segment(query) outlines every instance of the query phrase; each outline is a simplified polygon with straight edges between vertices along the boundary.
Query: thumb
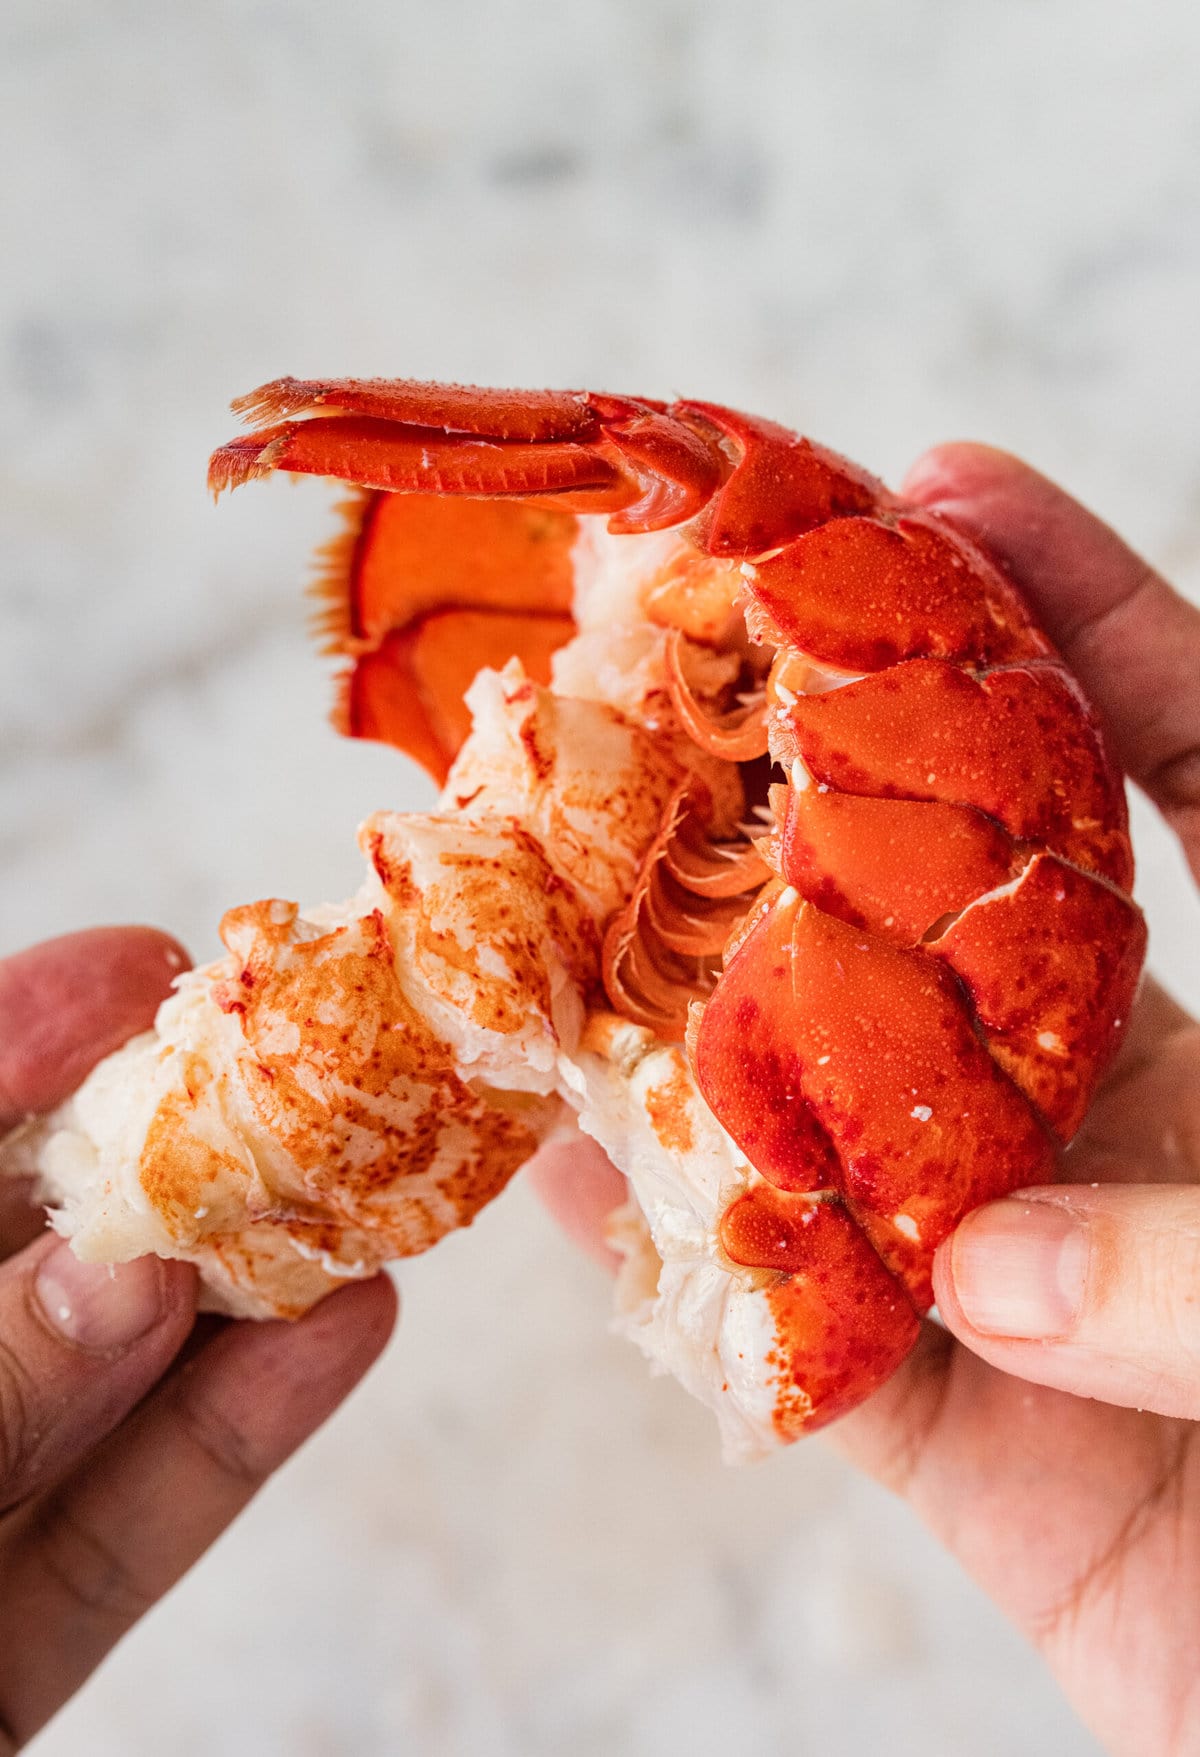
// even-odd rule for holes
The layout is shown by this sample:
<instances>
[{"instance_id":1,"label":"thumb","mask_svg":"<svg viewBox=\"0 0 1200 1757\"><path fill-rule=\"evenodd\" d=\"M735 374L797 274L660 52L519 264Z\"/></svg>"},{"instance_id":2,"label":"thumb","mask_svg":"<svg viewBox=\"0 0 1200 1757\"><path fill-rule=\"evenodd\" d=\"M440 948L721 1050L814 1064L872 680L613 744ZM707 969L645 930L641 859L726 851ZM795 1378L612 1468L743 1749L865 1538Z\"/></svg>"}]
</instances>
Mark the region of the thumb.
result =
<instances>
[{"instance_id":1,"label":"thumb","mask_svg":"<svg viewBox=\"0 0 1200 1757\"><path fill-rule=\"evenodd\" d=\"M1084 1397L1190 1419L1200 1418L1200 1189L1188 1185L1053 1186L1020 1192L972 1212L938 1251L934 1280L939 1312L957 1338L989 1363L1010 1374Z\"/></svg>"},{"instance_id":2,"label":"thumb","mask_svg":"<svg viewBox=\"0 0 1200 1757\"><path fill-rule=\"evenodd\" d=\"M53 1484L117 1425L163 1374L190 1331L194 1313L194 1273L181 1264L145 1258L115 1267L79 1262L65 1242L51 1235L25 1249L0 1267L0 1513Z\"/></svg>"}]
</instances>

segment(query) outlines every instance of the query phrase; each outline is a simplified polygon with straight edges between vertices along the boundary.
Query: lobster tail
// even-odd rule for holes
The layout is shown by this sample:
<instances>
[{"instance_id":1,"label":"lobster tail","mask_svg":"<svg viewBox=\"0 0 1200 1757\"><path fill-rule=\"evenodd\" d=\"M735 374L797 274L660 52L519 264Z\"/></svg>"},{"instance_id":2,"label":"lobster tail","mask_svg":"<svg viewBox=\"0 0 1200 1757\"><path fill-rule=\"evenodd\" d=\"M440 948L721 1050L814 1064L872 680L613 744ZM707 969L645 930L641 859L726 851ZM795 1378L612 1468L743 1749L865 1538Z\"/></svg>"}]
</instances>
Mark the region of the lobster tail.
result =
<instances>
[{"instance_id":1,"label":"lobster tail","mask_svg":"<svg viewBox=\"0 0 1200 1757\"><path fill-rule=\"evenodd\" d=\"M786 1439L851 1407L889 1374L911 1346L930 1298L933 1250L972 1206L1055 1173L1057 1147L1071 1138L1125 1027L1145 949L1145 924L1128 894L1134 873L1123 789L1094 714L1006 574L950 523L895 496L859 467L775 424L712 405L565 392L507 392L406 381L282 380L240 402L258 429L215 453L210 479L216 490L274 470L327 474L360 486L351 531L331 555L322 585L322 633L347 664L339 713L343 730L400 744L441 778L469 730L462 690L477 670L517 656L538 683L576 629L581 519L601 514L613 536L645 539L635 618L658 667L651 688L608 692L674 779L624 901L607 916L597 979L616 1012L666 1044L688 1040L692 1075L737 1163L705 1196L704 1260L758 1299L772 1338L756 1369L771 1383L776 1435ZM717 769L774 832L731 841L730 818L714 829L697 775ZM668 1225L655 1184L646 1211L664 1253L696 1234L694 1210ZM679 1160L690 1134L661 1132L653 1151ZM568 787L557 821L573 846ZM631 808L625 795L610 804L615 825Z\"/></svg>"}]
</instances>

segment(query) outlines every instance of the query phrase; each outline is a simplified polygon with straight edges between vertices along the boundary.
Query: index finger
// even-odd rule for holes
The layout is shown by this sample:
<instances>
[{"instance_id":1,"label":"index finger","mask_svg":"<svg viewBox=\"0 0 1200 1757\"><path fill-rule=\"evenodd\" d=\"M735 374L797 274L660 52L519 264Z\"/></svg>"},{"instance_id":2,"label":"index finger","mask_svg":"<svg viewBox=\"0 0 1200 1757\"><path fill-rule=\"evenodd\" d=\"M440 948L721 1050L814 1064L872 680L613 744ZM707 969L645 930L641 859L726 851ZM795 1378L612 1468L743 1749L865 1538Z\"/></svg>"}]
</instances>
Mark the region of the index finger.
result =
<instances>
[{"instance_id":1,"label":"index finger","mask_svg":"<svg viewBox=\"0 0 1200 1757\"><path fill-rule=\"evenodd\" d=\"M49 1110L66 1098L100 1059L148 1026L176 976L190 964L179 943L164 933L147 927L101 927L47 940L0 961L0 1136L31 1113Z\"/></svg>"},{"instance_id":2,"label":"index finger","mask_svg":"<svg viewBox=\"0 0 1200 1757\"><path fill-rule=\"evenodd\" d=\"M1181 837L1195 873L1200 879L1200 613L1096 516L1038 472L1011 455L986 446L962 443L938 447L916 463L903 488L908 496L942 514L983 544L1024 593L1107 724L1118 761L1161 809Z\"/></svg>"}]
</instances>

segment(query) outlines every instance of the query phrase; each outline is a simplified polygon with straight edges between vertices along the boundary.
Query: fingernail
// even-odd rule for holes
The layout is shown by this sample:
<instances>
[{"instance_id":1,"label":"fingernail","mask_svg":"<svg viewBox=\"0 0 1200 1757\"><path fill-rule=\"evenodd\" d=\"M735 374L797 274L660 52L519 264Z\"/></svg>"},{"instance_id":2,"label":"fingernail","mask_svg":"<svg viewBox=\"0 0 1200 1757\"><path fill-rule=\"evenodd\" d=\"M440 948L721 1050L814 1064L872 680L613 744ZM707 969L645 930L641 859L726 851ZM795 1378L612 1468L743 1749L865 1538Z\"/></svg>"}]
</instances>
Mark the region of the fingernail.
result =
<instances>
[{"instance_id":1,"label":"fingernail","mask_svg":"<svg viewBox=\"0 0 1200 1757\"><path fill-rule=\"evenodd\" d=\"M156 1325L163 1312L163 1279L159 1263L153 1258L143 1258L117 1266L81 1262L63 1240L41 1262L35 1279L36 1298L50 1326L74 1345L98 1351L113 1351L130 1345Z\"/></svg>"},{"instance_id":2,"label":"fingernail","mask_svg":"<svg viewBox=\"0 0 1200 1757\"><path fill-rule=\"evenodd\" d=\"M985 1207L968 1216L952 1238L950 1266L955 1292L967 1321L982 1334L1049 1341L1070 1334L1082 1305L1089 1257L1089 1236L1076 1215L1055 1204L1008 1199Z\"/></svg>"}]
</instances>

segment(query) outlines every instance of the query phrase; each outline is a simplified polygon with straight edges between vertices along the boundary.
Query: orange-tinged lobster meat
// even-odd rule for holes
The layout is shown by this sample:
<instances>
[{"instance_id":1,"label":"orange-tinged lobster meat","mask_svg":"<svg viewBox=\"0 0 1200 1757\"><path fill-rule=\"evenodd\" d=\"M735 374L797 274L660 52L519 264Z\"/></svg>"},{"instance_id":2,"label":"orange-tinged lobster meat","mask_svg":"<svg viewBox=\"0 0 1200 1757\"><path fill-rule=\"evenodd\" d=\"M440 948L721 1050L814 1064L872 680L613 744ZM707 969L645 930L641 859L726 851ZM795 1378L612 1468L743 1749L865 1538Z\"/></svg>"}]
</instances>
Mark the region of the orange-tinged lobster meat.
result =
<instances>
[{"instance_id":1,"label":"orange-tinged lobster meat","mask_svg":"<svg viewBox=\"0 0 1200 1757\"><path fill-rule=\"evenodd\" d=\"M210 480L215 491L276 470L331 476L358 486L350 533L329 553L323 631L347 663L338 718L343 731L396 743L442 780L469 727L461 691L478 669L517 657L543 683L573 632L572 551L589 519L633 543L676 533L640 583L640 616L668 634L643 723L736 770L754 833L716 838L703 786L676 787L626 903L609 918L599 974L612 1011L667 1044L687 1038L689 1075L744 1164L740 1183L711 1215L713 1261L766 1297L774 1330L766 1353L777 1435L786 1439L854 1407L898 1366L930 1302L932 1252L973 1205L1053 1176L1127 1022L1145 947L1144 921L1128 896L1133 870L1123 789L1094 713L1003 571L945 519L906 504L854 465L773 423L705 403L378 381L282 379L237 404L258 426L213 455Z\"/></svg>"}]
</instances>

